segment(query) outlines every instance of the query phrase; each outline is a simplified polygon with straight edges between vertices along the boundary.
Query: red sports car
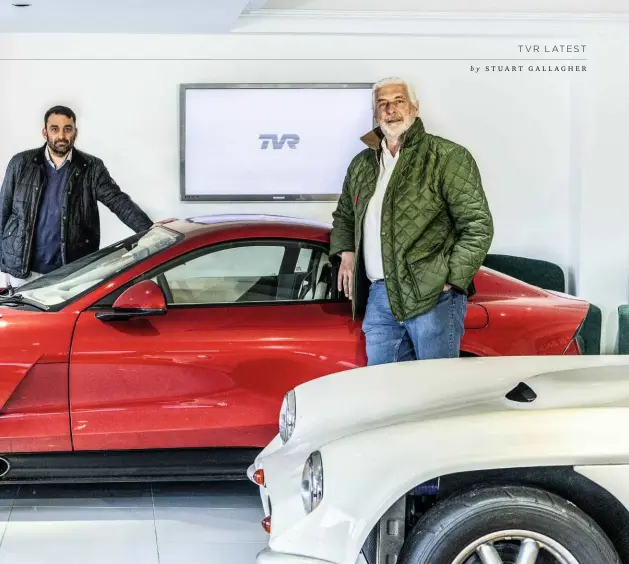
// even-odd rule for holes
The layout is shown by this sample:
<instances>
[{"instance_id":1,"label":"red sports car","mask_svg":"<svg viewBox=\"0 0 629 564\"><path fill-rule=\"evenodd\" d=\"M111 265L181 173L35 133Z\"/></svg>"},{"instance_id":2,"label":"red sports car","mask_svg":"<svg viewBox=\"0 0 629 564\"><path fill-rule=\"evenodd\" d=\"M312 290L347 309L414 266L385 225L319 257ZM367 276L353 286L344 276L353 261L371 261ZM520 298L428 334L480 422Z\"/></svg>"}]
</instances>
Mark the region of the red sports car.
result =
<instances>
[{"instance_id":1,"label":"red sports car","mask_svg":"<svg viewBox=\"0 0 629 564\"><path fill-rule=\"evenodd\" d=\"M285 392L304 381L365 364L364 344L360 321L352 320L350 302L336 292L334 267L327 256L330 226L296 219L265 216L213 216L169 223L119 242L0 297L0 475L5 482L69 481L245 478L245 470L259 451L276 435L278 412ZM495 355L582 354L580 331L589 313L589 303L560 294L548 292L483 267L475 279L476 294L470 299L462 348L465 355Z\"/></svg>"}]
</instances>

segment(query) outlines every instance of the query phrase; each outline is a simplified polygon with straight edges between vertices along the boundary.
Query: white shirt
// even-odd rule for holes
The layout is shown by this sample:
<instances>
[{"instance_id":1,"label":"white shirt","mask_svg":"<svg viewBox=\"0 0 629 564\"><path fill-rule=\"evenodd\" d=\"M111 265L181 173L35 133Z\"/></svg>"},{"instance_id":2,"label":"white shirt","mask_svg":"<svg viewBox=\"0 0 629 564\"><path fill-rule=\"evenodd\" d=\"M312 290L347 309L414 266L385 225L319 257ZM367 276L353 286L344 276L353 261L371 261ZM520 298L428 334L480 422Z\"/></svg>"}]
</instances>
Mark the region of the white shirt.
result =
<instances>
[{"instance_id":1,"label":"white shirt","mask_svg":"<svg viewBox=\"0 0 629 564\"><path fill-rule=\"evenodd\" d=\"M379 175L375 192L369 202L363 225L363 251L365 263L366 273L371 282L384 278L381 248L381 221L384 196L395 167L399 158L400 150L393 157L386 144L386 139L382 139L382 146L383 150L381 154Z\"/></svg>"},{"instance_id":2,"label":"white shirt","mask_svg":"<svg viewBox=\"0 0 629 564\"><path fill-rule=\"evenodd\" d=\"M49 147L46 147L45 155L48 162L51 167L56 170L61 169L68 161L69 163L72 159L72 155L73 149L71 149L62 163L58 166L54 163L50 154L50 150Z\"/></svg>"}]
</instances>

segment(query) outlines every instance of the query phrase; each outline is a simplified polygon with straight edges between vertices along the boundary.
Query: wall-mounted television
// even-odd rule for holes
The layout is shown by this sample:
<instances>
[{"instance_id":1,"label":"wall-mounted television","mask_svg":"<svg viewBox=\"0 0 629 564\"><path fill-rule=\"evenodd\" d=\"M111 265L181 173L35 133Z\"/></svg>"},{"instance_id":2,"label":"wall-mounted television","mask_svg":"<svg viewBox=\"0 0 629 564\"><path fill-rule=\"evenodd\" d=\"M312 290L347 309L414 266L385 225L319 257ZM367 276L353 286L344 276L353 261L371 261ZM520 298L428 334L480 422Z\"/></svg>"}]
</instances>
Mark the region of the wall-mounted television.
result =
<instances>
[{"instance_id":1,"label":"wall-mounted television","mask_svg":"<svg viewBox=\"0 0 629 564\"><path fill-rule=\"evenodd\" d=\"M338 199L349 163L356 154L366 147L359 138L373 128L371 83L317 84L275 84L180 84L180 142L181 200L186 201L331 201Z\"/></svg>"}]
</instances>

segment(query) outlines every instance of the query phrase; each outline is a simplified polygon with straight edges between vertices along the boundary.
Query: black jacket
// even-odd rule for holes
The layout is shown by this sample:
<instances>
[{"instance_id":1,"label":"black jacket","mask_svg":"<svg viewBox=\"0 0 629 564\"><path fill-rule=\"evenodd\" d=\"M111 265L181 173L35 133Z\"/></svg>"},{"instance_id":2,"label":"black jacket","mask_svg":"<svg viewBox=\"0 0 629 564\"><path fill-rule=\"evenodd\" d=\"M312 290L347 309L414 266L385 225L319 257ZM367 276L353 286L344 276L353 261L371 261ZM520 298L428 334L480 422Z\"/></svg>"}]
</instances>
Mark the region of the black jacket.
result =
<instances>
[{"instance_id":1,"label":"black jacket","mask_svg":"<svg viewBox=\"0 0 629 564\"><path fill-rule=\"evenodd\" d=\"M102 160L74 148L71 162L64 165L70 167L62 205L61 240L61 252L63 265L100 249L100 223L98 202L102 202L124 223L137 233L149 229L153 223L145 213L122 191L111 177ZM21 152L13 157L8 166L0 194L0 271L21 279L29 277L34 234L39 206L47 177L45 168L47 164L44 146L37 149Z\"/></svg>"}]
</instances>

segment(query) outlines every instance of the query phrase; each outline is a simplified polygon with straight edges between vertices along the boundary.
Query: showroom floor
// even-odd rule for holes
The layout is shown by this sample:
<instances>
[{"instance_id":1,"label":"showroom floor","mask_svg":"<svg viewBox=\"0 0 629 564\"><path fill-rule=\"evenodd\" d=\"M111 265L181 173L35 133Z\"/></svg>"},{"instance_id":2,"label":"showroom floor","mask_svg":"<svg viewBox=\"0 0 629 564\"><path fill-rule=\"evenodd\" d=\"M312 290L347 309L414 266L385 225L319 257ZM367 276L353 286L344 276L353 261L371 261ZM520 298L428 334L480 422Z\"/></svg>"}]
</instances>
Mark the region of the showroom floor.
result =
<instances>
[{"instance_id":1,"label":"showroom floor","mask_svg":"<svg viewBox=\"0 0 629 564\"><path fill-rule=\"evenodd\" d=\"M91 486L82 485L62 486L25 486L0 488L0 564L86 564L128 564L172 564L186 562L213 564L254 564L256 555L266 544L267 536L260 524L263 515L256 486L247 482L221 484L187 484L181 485L147 484Z\"/></svg>"}]
</instances>

